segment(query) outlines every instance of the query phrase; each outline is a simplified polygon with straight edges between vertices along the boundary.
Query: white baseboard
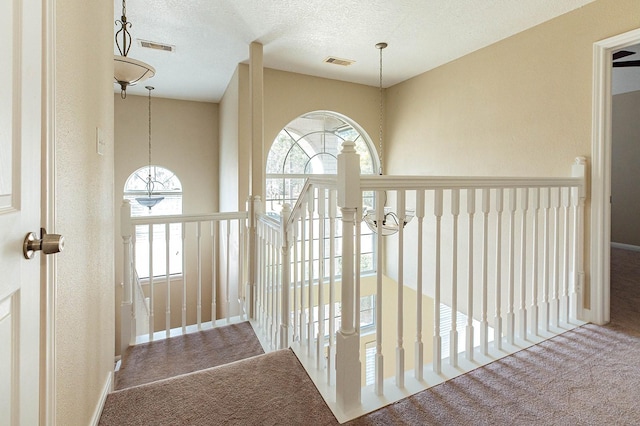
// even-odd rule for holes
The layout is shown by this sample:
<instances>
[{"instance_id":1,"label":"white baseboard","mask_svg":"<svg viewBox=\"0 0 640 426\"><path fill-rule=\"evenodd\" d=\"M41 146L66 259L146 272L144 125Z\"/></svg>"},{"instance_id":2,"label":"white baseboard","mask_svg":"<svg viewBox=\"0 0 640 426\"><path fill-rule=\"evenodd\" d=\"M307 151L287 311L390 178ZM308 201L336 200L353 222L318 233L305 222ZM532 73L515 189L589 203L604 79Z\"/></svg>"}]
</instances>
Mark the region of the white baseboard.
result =
<instances>
[{"instance_id":1,"label":"white baseboard","mask_svg":"<svg viewBox=\"0 0 640 426\"><path fill-rule=\"evenodd\" d=\"M611 248L615 248L627 250L632 251L636 251L640 252L640 246L633 245L621 243L611 242L610 244Z\"/></svg>"},{"instance_id":2,"label":"white baseboard","mask_svg":"<svg viewBox=\"0 0 640 426\"><path fill-rule=\"evenodd\" d=\"M101 415L108 395L112 389L114 373L110 371L107 376L101 395L93 415L92 420L90 424L93 426L98 426Z\"/></svg>"}]
</instances>

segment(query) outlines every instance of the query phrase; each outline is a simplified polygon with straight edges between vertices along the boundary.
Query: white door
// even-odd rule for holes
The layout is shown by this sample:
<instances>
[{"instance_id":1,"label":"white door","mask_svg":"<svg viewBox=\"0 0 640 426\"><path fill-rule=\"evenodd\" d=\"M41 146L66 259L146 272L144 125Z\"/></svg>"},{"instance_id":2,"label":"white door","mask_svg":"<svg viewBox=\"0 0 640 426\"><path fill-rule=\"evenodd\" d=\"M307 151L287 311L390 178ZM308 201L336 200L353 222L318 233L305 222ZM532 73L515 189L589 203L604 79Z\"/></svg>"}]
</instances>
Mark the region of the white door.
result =
<instances>
[{"instance_id":1,"label":"white door","mask_svg":"<svg viewBox=\"0 0 640 426\"><path fill-rule=\"evenodd\" d=\"M42 69L42 0L2 0L0 8L0 40L2 40L3 52L0 62L0 188L0 425L35 425L39 424L40 310L40 254L30 261L24 258L22 248L24 238L28 231L40 234L41 141Z\"/></svg>"}]
</instances>

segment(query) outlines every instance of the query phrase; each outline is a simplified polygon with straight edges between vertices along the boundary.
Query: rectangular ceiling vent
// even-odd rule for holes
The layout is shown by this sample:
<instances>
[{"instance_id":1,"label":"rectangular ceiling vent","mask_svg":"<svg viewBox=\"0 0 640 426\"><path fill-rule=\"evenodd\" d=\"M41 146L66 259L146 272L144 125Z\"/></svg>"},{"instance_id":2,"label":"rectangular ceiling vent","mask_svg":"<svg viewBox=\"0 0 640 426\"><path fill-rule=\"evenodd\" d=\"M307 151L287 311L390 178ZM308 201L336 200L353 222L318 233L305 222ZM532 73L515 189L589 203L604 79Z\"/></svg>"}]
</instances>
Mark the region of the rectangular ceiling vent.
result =
<instances>
[{"instance_id":1,"label":"rectangular ceiling vent","mask_svg":"<svg viewBox=\"0 0 640 426\"><path fill-rule=\"evenodd\" d=\"M138 39L139 45L144 48L146 48L164 51L170 52L174 52L175 50L175 46L161 43Z\"/></svg>"},{"instance_id":2,"label":"rectangular ceiling vent","mask_svg":"<svg viewBox=\"0 0 640 426\"><path fill-rule=\"evenodd\" d=\"M327 57L323 62L330 64L338 65L343 66L348 66L354 63L356 61L352 60L344 59L333 57Z\"/></svg>"}]
</instances>

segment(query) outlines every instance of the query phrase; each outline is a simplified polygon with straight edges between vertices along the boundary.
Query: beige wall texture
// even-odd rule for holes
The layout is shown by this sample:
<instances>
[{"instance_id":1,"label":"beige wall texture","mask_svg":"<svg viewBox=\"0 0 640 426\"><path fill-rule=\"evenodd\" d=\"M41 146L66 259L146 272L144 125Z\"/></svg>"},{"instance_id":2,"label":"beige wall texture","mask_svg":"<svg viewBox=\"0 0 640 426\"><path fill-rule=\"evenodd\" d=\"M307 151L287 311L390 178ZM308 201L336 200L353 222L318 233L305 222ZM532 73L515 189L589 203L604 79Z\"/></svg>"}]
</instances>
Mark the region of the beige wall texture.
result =
<instances>
[{"instance_id":1,"label":"beige wall texture","mask_svg":"<svg viewBox=\"0 0 640 426\"><path fill-rule=\"evenodd\" d=\"M56 425L90 425L108 384L113 368L114 336L114 235L113 187L114 177L113 113L113 3L75 0L57 0L55 4L56 17L55 121L55 165L56 183L54 195L56 231L65 237L65 251L56 255L57 275L55 294L55 349ZM105 143L103 156L96 153L96 127L102 130Z\"/></svg>"},{"instance_id":2,"label":"beige wall texture","mask_svg":"<svg viewBox=\"0 0 640 426\"><path fill-rule=\"evenodd\" d=\"M176 173L183 186L183 214L200 214L211 213L218 210L218 104L158 98L152 96L151 106L152 114L152 164L162 166ZM130 96L123 100L118 93L114 95L115 145L115 199L114 208L117 213L114 232L116 241L115 251L116 315L116 354L120 353L120 303L122 299L123 249L120 233L120 210L125 182L131 173L148 164L148 96ZM196 294L194 289L196 273L195 255L195 227L189 226L186 231L190 238L186 249L189 261L187 269L189 278L187 297L192 302L189 306L195 306ZM166 283L159 280L154 288L155 330L165 329ZM174 281L171 287L171 327L178 327L181 322L180 308L182 295L181 282ZM203 318L210 318L210 303L203 303ZM194 309L189 309L187 320L194 324L196 316ZM202 255L210 257L211 249L207 240ZM210 301L210 287L203 288L205 300ZM210 267L205 272L203 279L210 282ZM148 294L148 286L143 287ZM211 234L205 230L205 235Z\"/></svg>"},{"instance_id":3,"label":"beige wall texture","mask_svg":"<svg viewBox=\"0 0 640 426\"><path fill-rule=\"evenodd\" d=\"M221 211L237 211L239 207L238 183L239 179L238 165L239 157L238 149L239 127L239 102L240 102L238 89L239 81L239 69L237 68L227 88L219 105L219 120L220 124L219 133L219 170L218 177L220 198L219 205Z\"/></svg>"},{"instance_id":4,"label":"beige wall texture","mask_svg":"<svg viewBox=\"0 0 640 426\"><path fill-rule=\"evenodd\" d=\"M611 192L612 196L611 211L611 242L640 246L640 189L637 184L640 180L640 122L638 115L640 108L640 91L627 93L613 96L612 111L612 171Z\"/></svg>"},{"instance_id":5,"label":"beige wall texture","mask_svg":"<svg viewBox=\"0 0 640 426\"><path fill-rule=\"evenodd\" d=\"M590 156L591 148L593 43L639 27L640 0L599 0L390 88L387 92L387 123L386 169L389 174L462 175L568 176L575 156ZM589 241L589 203L586 204L585 241ZM589 295L588 272L584 294ZM588 266L588 242L585 251ZM415 54L430 54L426 51Z\"/></svg>"}]
</instances>

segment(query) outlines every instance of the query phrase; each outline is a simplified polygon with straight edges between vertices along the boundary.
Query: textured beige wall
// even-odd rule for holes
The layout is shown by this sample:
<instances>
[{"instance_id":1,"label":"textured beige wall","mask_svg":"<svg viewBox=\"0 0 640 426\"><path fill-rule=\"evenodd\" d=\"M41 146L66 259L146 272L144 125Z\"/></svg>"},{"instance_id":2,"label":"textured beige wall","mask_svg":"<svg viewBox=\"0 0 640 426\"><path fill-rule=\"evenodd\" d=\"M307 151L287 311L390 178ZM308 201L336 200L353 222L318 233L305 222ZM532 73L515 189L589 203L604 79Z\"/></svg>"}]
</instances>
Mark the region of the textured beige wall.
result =
<instances>
[{"instance_id":1,"label":"textured beige wall","mask_svg":"<svg viewBox=\"0 0 640 426\"><path fill-rule=\"evenodd\" d=\"M183 186L183 214L202 214L218 211L218 104L157 98L152 94L152 163L168 168L178 176ZM119 214L125 182L131 173L148 164L148 97L128 95L123 101L118 93L114 95L115 178L115 198L114 206L116 213L114 234L116 241L115 251L116 315L116 354L120 353L120 303L122 299L122 272L123 252L120 234L120 218ZM166 284L158 282L155 287L155 330L164 329ZM172 286L172 328L181 324L179 303L182 296L181 283L175 282ZM203 318L210 318L210 303L203 303ZM195 284L195 263L190 268L190 288ZM195 306L196 292L190 289L187 296L193 303L189 306ZM195 312L191 308L186 319L191 323L195 322ZM205 300L210 300L210 288L205 287ZM190 243L187 247L187 253L196 252ZM211 273L206 270L204 280L209 279ZM195 230L188 228L189 235L194 235ZM204 254L210 253L210 247L206 247Z\"/></svg>"},{"instance_id":2,"label":"textured beige wall","mask_svg":"<svg viewBox=\"0 0 640 426\"><path fill-rule=\"evenodd\" d=\"M637 184L640 180L640 121L638 115L640 111L640 90L614 96L612 107L612 173L611 192L612 196L611 213L611 242L640 246L640 189Z\"/></svg>"},{"instance_id":3,"label":"textured beige wall","mask_svg":"<svg viewBox=\"0 0 640 426\"><path fill-rule=\"evenodd\" d=\"M113 370L114 332L114 236L113 186L114 178L113 109L113 2L89 2L78 0L60 0L55 3L56 17L56 71L55 105L56 131L55 135L56 187L55 199L56 229L66 240L65 251L57 256L57 287L55 291L56 425L86 425L90 423ZM96 127L102 128L105 142L104 155L100 156L96 153Z\"/></svg>"},{"instance_id":4,"label":"textured beige wall","mask_svg":"<svg viewBox=\"0 0 640 426\"><path fill-rule=\"evenodd\" d=\"M575 156L591 156L592 49L595 42L639 27L640 0L599 0L390 88L387 92L387 125L386 170L390 174L447 175L473 175L568 176ZM587 243L589 239L589 206L587 202L585 227ZM588 244L586 244L586 264L588 269ZM584 293L589 294L587 270L587 284ZM415 52L426 55L430 52Z\"/></svg>"},{"instance_id":5,"label":"textured beige wall","mask_svg":"<svg viewBox=\"0 0 640 426\"><path fill-rule=\"evenodd\" d=\"M264 106L265 110L264 158L261 164L264 168L271 145L277 135L288 123L304 113L320 110L326 110L339 113L347 116L356 122L364 129L377 145L377 140L379 121L379 90L375 87L310 76L265 68Z\"/></svg>"}]
</instances>

